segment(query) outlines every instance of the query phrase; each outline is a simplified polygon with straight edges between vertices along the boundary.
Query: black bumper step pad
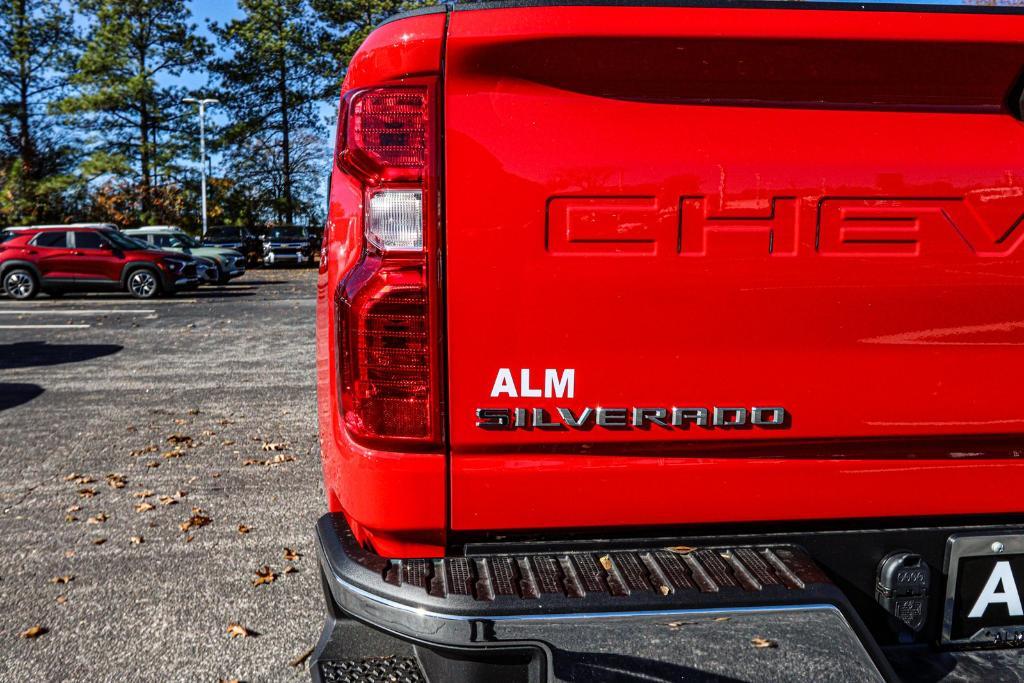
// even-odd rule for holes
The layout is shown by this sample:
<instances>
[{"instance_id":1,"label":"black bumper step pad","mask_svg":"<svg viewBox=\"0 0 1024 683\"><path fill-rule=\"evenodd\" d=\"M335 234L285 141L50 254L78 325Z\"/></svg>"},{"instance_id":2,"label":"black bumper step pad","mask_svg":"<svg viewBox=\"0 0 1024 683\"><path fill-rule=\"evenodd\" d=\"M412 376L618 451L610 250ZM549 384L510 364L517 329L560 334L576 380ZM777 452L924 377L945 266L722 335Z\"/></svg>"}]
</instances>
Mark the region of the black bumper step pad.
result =
<instances>
[{"instance_id":1,"label":"black bumper step pad","mask_svg":"<svg viewBox=\"0 0 1024 683\"><path fill-rule=\"evenodd\" d=\"M427 683L416 660L410 657L373 657L358 660L324 661L319 663L320 680L324 683Z\"/></svg>"},{"instance_id":2,"label":"black bumper step pad","mask_svg":"<svg viewBox=\"0 0 1024 683\"><path fill-rule=\"evenodd\" d=\"M699 548L684 546L604 550L592 546L572 551L488 554L438 559L386 559L361 548L342 519L327 515L321 521L320 539L326 558L346 558L345 567L333 567L350 582L389 599L454 614L483 612L515 614L597 609L602 610L734 606L768 604L805 604L811 602L830 602L836 588L803 549L792 544Z\"/></svg>"}]
</instances>

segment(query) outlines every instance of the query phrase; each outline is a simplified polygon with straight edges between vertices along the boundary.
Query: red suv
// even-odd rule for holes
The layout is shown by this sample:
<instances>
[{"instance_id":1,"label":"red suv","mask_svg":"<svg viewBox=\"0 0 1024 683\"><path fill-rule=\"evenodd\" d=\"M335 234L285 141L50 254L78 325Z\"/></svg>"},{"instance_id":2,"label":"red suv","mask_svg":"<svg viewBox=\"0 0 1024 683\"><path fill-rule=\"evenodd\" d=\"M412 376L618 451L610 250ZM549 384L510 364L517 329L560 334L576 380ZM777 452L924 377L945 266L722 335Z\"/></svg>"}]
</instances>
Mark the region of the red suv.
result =
<instances>
[{"instance_id":1,"label":"red suv","mask_svg":"<svg viewBox=\"0 0 1024 683\"><path fill-rule=\"evenodd\" d=\"M9 229L0 235L0 280L7 295L15 299L28 299L37 295L40 290L57 297L67 291L126 291L136 298L144 299L198 285L195 259L181 254L162 252L150 249L143 243L123 235L115 229L108 227L53 226Z\"/></svg>"}]
</instances>

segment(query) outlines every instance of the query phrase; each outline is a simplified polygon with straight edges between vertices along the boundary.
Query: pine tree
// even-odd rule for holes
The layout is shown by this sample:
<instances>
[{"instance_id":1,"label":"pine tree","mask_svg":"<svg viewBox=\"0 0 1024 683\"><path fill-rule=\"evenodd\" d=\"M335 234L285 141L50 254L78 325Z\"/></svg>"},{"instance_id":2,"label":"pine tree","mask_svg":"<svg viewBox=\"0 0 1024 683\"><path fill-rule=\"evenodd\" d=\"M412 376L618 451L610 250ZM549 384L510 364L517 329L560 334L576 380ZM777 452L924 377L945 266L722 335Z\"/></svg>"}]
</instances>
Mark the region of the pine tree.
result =
<instances>
[{"instance_id":1,"label":"pine tree","mask_svg":"<svg viewBox=\"0 0 1024 683\"><path fill-rule=\"evenodd\" d=\"M62 109L76 125L91 131L91 160L84 170L88 174L116 179L107 186L125 188L125 194L132 196L138 208L134 220L144 221L159 217L165 199L160 197L156 187L161 175L173 172L167 166L179 156L185 145L191 145L191 110L181 105L182 89L167 84L168 80L201 68L212 51L208 41L196 35L186 4L178 0L79 0L80 10L89 22L86 44L70 82L77 92L62 102Z\"/></svg>"},{"instance_id":2,"label":"pine tree","mask_svg":"<svg viewBox=\"0 0 1024 683\"><path fill-rule=\"evenodd\" d=\"M397 13L419 7L437 4L436 0L310 0L313 8L326 31L322 43L330 52L331 58L328 75L338 77L347 66L352 56L372 30L383 21ZM336 81L340 86L340 78Z\"/></svg>"},{"instance_id":3,"label":"pine tree","mask_svg":"<svg viewBox=\"0 0 1024 683\"><path fill-rule=\"evenodd\" d=\"M315 210L314 197L326 165L323 150L327 147L319 112L333 86L323 75L326 55L319 39L317 24L306 0L240 0L239 6L245 15L240 19L211 27L229 56L214 63L213 69L219 78L223 102L233 121L223 133L234 179L244 184L249 206L254 192L265 199L268 211L279 222L292 225L299 215L307 215Z\"/></svg>"},{"instance_id":4,"label":"pine tree","mask_svg":"<svg viewBox=\"0 0 1024 683\"><path fill-rule=\"evenodd\" d=\"M65 86L66 73L75 49L70 15L62 9L60 0L4 0L0 6L0 160L0 218L6 223L25 223L62 218L63 192L72 180L67 174L72 162L70 150L54 122L49 106L60 97Z\"/></svg>"}]
</instances>

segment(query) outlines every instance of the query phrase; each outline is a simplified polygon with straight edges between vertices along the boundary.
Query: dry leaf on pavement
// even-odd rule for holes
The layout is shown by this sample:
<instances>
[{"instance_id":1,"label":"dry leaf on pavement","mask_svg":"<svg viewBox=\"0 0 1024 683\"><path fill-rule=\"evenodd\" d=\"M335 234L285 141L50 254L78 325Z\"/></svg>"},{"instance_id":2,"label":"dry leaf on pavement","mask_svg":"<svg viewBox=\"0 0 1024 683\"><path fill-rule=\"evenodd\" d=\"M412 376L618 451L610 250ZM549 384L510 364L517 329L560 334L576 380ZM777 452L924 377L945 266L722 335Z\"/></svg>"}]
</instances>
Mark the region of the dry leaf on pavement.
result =
<instances>
[{"instance_id":1,"label":"dry leaf on pavement","mask_svg":"<svg viewBox=\"0 0 1024 683\"><path fill-rule=\"evenodd\" d=\"M88 524L101 524L105 522L108 518L106 514L102 512L88 518L87 521Z\"/></svg>"},{"instance_id":2,"label":"dry leaf on pavement","mask_svg":"<svg viewBox=\"0 0 1024 683\"><path fill-rule=\"evenodd\" d=\"M66 584L74 579L74 575L62 575L60 576L56 576L49 579L49 584Z\"/></svg>"},{"instance_id":3,"label":"dry leaf on pavement","mask_svg":"<svg viewBox=\"0 0 1024 683\"><path fill-rule=\"evenodd\" d=\"M200 508L194 507L192 510L192 516L187 520L179 524L179 528L183 533L198 528L205 526L212 522L212 519L204 514Z\"/></svg>"},{"instance_id":4,"label":"dry leaf on pavement","mask_svg":"<svg viewBox=\"0 0 1024 683\"><path fill-rule=\"evenodd\" d=\"M173 497L168 495L161 495L158 499L159 503L165 506L177 504L178 501Z\"/></svg>"},{"instance_id":5,"label":"dry leaf on pavement","mask_svg":"<svg viewBox=\"0 0 1024 683\"><path fill-rule=\"evenodd\" d=\"M48 632L48 629L39 625L34 625L19 634L21 638L32 639L36 638Z\"/></svg>"},{"instance_id":6,"label":"dry leaf on pavement","mask_svg":"<svg viewBox=\"0 0 1024 683\"><path fill-rule=\"evenodd\" d=\"M264 566L256 570L256 576L252 581L253 586L257 587L264 584L270 584L277 578L277 574L268 566Z\"/></svg>"},{"instance_id":7,"label":"dry leaf on pavement","mask_svg":"<svg viewBox=\"0 0 1024 683\"><path fill-rule=\"evenodd\" d=\"M139 513L147 512L156 508L156 506L148 502L143 502L135 505L135 511Z\"/></svg>"},{"instance_id":8,"label":"dry leaf on pavement","mask_svg":"<svg viewBox=\"0 0 1024 683\"><path fill-rule=\"evenodd\" d=\"M777 647L777 643L775 641L758 636L751 639L751 644L756 648L760 649L769 648L773 648Z\"/></svg>"},{"instance_id":9,"label":"dry leaf on pavement","mask_svg":"<svg viewBox=\"0 0 1024 683\"><path fill-rule=\"evenodd\" d=\"M262 444L262 450L269 452L274 452L288 450L289 444L282 442L270 442L264 441Z\"/></svg>"},{"instance_id":10,"label":"dry leaf on pavement","mask_svg":"<svg viewBox=\"0 0 1024 683\"><path fill-rule=\"evenodd\" d=\"M284 547L284 559L287 561L297 561L301 557L301 553L288 547Z\"/></svg>"},{"instance_id":11,"label":"dry leaf on pavement","mask_svg":"<svg viewBox=\"0 0 1024 683\"><path fill-rule=\"evenodd\" d=\"M239 524L237 529L239 534L246 534L250 532L251 528L243 524Z\"/></svg>"},{"instance_id":12,"label":"dry leaf on pavement","mask_svg":"<svg viewBox=\"0 0 1024 683\"><path fill-rule=\"evenodd\" d=\"M233 638L240 637L250 637L258 635L257 633L238 623L230 623L225 631Z\"/></svg>"},{"instance_id":13,"label":"dry leaf on pavement","mask_svg":"<svg viewBox=\"0 0 1024 683\"><path fill-rule=\"evenodd\" d=\"M96 493L95 489L91 488L82 488L78 490L78 494L83 498L88 498L95 497Z\"/></svg>"},{"instance_id":14,"label":"dry leaf on pavement","mask_svg":"<svg viewBox=\"0 0 1024 683\"><path fill-rule=\"evenodd\" d=\"M142 491L133 493L132 496L136 498L146 498L150 497L155 494L150 490L147 489Z\"/></svg>"},{"instance_id":15,"label":"dry leaf on pavement","mask_svg":"<svg viewBox=\"0 0 1024 683\"><path fill-rule=\"evenodd\" d=\"M126 478L122 475L118 474L107 474L107 482L109 486L113 488L118 489L124 488L127 482Z\"/></svg>"}]
</instances>

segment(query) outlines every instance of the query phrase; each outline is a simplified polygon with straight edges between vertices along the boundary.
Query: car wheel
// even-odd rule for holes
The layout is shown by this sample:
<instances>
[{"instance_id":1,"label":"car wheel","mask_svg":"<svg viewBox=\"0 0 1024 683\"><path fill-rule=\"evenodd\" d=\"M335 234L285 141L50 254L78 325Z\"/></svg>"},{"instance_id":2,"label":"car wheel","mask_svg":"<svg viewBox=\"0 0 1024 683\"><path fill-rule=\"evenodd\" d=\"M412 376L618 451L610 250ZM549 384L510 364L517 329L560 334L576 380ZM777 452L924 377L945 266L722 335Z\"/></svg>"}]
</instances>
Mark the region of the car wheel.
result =
<instances>
[{"instance_id":1,"label":"car wheel","mask_svg":"<svg viewBox=\"0 0 1024 683\"><path fill-rule=\"evenodd\" d=\"M230 277L225 273L218 268L216 272L215 282L219 286L223 286L229 284Z\"/></svg>"},{"instance_id":2,"label":"car wheel","mask_svg":"<svg viewBox=\"0 0 1024 683\"><path fill-rule=\"evenodd\" d=\"M4 289L8 296L17 300L25 300L33 298L38 294L39 288L38 283L33 273L27 269L15 268L6 272L3 277L3 283Z\"/></svg>"},{"instance_id":3,"label":"car wheel","mask_svg":"<svg viewBox=\"0 0 1024 683\"><path fill-rule=\"evenodd\" d=\"M159 281L156 274L147 268L143 268L134 271L128 276L127 285L128 292L135 298L140 299L149 299L155 297L160 291Z\"/></svg>"}]
</instances>

